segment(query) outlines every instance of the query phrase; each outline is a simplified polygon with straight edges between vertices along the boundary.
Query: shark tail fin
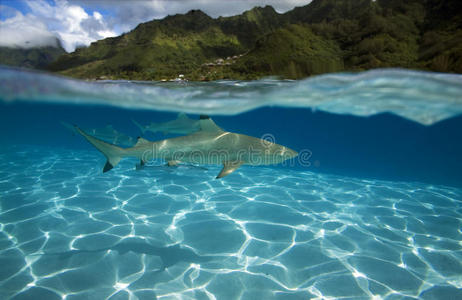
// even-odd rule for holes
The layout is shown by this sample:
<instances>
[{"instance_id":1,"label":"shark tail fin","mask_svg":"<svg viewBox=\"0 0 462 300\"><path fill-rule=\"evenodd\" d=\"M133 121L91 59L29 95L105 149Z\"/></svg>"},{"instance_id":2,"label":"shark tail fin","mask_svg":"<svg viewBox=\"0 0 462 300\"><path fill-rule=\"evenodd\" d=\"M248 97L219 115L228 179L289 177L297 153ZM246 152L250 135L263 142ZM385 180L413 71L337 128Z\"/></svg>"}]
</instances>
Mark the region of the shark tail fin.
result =
<instances>
[{"instance_id":1,"label":"shark tail fin","mask_svg":"<svg viewBox=\"0 0 462 300\"><path fill-rule=\"evenodd\" d=\"M131 121L140 129L143 135L145 134L146 130L146 128L144 126L132 119Z\"/></svg>"},{"instance_id":2,"label":"shark tail fin","mask_svg":"<svg viewBox=\"0 0 462 300\"><path fill-rule=\"evenodd\" d=\"M75 125L75 130L85 138L89 142L102 153L104 154L107 159L107 161L103 169L103 172L106 172L110 170L118 164L125 153L125 149L101 140L88 134L76 126Z\"/></svg>"},{"instance_id":3,"label":"shark tail fin","mask_svg":"<svg viewBox=\"0 0 462 300\"><path fill-rule=\"evenodd\" d=\"M62 121L61 120L61 124L68 129L74 134L78 133L73 125L70 124L66 122Z\"/></svg>"}]
</instances>

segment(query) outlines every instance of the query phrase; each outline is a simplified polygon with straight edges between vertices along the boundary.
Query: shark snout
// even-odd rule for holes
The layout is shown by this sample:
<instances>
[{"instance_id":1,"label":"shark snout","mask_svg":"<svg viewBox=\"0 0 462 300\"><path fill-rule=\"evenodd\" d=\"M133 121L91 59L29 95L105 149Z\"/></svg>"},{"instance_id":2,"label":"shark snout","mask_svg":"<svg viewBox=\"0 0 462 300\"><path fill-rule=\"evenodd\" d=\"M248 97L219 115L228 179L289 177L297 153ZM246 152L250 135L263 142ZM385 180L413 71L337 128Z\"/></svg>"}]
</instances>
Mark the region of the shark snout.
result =
<instances>
[{"instance_id":1,"label":"shark snout","mask_svg":"<svg viewBox=\"0 0 462 300\"><path fill-rule=\"evenodd\" d=\"M287 154L286 154L289 158L293 158L297 156L298 156L298 152L294 151L294 150L287 148Z\"/></svg>"},{"instance_id":2,"label":"shark snout","mask_svg":"<svg viewBox=\"0 0 462 300\"><path fill-rule=\"evenodd\" d=\"M289 148L285 147L283 147L282 151L280 153L282 157L280 157L284 160L290 159L295 157L298 156L298 153L295 151Z\"/></svg>"}]
</instances>

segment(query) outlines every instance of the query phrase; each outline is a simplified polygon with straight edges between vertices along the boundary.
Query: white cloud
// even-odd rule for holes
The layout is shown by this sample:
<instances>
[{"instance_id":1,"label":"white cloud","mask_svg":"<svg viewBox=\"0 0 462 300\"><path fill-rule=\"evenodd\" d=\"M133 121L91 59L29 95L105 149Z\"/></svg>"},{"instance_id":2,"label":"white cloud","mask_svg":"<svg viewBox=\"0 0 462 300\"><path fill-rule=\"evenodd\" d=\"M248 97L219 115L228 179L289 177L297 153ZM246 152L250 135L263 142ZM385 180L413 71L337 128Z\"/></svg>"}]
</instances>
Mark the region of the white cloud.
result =
<instances>
[{"instance_id":1,"label":"white cloud","mask_svg":"<svg viewBox=\"0 0 462 300\"><path fill-rule=\"evenodd\" d=\"M94 16L95 20L102 21L103 17L102 16L99 12L95 11L93 13L93 18Z\"/></svg>"},{"instance_id":2,"label":"white cloud","mask_svg":"<svg viewBox=\"0 0 462 300\"><path fill-rule=\"evenodd\" d=\"M18 12L15 17L9 18L4 21L0 21L1 38L2 44L15 47L34 47L48 45L56 45L56 37L59 38L64 49L69 52L73 51L78 46L87 46L93 41L117 35L117 33L108 26L103 17L99 12L95 11L90 15L80 6L71 4L66 0L55 0L54 6L44 0L24 0L32 12L24 16Z\"/></svg>"},{"instance_id":3,"label":"white cloud","mask_svg":"<svg viewBox=\"0 0 462 300\"><path fill-rule=\"evenodd\" d=\"M16 48L29 48L49 46L58 47L58 41L56 35L50 32L47 28L46 24L36 17L31 15L25 16L18 11L15 11L15 15L3 21L0 21L0 46Z\"/></svg>"},{"instance_id":4,"label":"white cloud","mask_svg":"<svg viewBox=\"0 0 462 300\"><path fill-rule=\"evenodd\" d=\"M56 34L60 39L66 51L72 51L78 46L88 46L91 42L108 37L118 35L109 27L100 13L95 11L90 15L80 6L69 3L67 0L55 0L54 6L43 0L27 0L26 2L34 15L41 19L46 21L50 30Z\"/></svg>"}]
</instances>

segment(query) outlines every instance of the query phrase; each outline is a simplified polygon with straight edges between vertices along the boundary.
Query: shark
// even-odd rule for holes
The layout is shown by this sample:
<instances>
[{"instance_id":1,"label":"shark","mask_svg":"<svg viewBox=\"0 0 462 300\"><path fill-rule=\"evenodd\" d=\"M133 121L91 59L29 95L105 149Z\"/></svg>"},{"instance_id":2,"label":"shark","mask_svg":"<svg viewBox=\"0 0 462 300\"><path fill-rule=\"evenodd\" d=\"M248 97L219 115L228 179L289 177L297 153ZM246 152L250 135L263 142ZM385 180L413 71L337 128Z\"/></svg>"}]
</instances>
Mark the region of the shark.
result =
<instances>
[{"instance_id":1,"label":"shark","mask_svg":"<svg viewBox=\"0 0 462 300\"><path fill-rule=\"evenodd\" d=\"M112 127L112 125L107 125L106 127L94 129L85 129L86 133L105 141L116 145L125 146L132 146L136 143L136 139L132 137L119 132ZM65 122L60 123L74 133L78 133L74 126L70 124Z\"/></svg>"},{"instance_id":2,"label":"shark","mask_svg":"<svg viewBox=\"0 0 462 300\"><path fill-rule=\"evenodd\" d=\"M226 258L221 256L205 256L196 254L193 250L190 249L177 244L171 246L157 247L150 244L137 238L127 238L110 247L88 250L81 249L81 250L74 249L69 251L53 253L51 252L43 252L30 255L33 256L39 255L54 256L61 260L69 260L74 257L86 253L103 253L109 251L115 251L120 255L124 255L130 253L161 257L162 265L159 271L164 271L170 267L182 262L193 263L203 263L222 260Z\"/></svg>"},{"instance_id":3,"label":"shark","mask_svg":"<svg viewBox=\"0 0 462 300\"><path fill-rule=\"evenodd\" d=\"M236 133L228 132L217 126L209 116L201 116L198 122L200 130L192 134L153 142L140 137L134 147L124 148L108 143L87 133L76 126L75 130L106 157L107 161L103 169L103 173L112 169L125 157L134 157L140 159L140 167L150 160L163 159L167 161L169 166L173 166L179 163L190 163L200 165L224 165L216 178L222 178L232 173L242 165L267 165L280 163L297 156L297 152L287 147L262 139Z\"/></svg>"},{"instance_id":4,"label":"shark","mask_svg":"<svg viewBox=\"0 0 462 300\"><path fill-rule=\"evenodd\" d=\"M168 121L163 123L152 123L148 125L142 125L134 120L131 121L141 130L143 136L148 130L154 133L158 132L162 132L165 134L189 134L200 130L200 128L198 120L191 119L184 113L180 113L175 120Z\"/></svg>"}]
</instances>

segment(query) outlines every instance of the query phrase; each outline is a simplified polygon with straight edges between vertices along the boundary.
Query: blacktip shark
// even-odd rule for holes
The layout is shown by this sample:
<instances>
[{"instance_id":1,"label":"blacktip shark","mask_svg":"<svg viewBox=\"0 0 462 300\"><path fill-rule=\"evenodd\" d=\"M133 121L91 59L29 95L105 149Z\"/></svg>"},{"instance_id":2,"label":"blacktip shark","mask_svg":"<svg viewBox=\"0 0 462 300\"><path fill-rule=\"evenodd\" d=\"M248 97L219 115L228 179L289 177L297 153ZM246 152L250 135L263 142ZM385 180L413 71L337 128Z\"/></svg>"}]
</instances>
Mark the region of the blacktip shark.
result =
<instances>
[{"instance_id":1,"label":"blacktip shark","mask_svg":"<svg viewBox=\"0 0 462 300\"><path fill-rule=\"evenodd\" d=\"M136 143L136 139L119 132L112 127L112 125L108 125L104 128L90 129L83 129L86 133L109 143L121 146L128 146L128 147L132 146ZM74 126L65 122L60 123L74 133L79 133Z\"/></svg>"},{"instance_id":2,"label":"blacktip shark","mask_svg":"<svg viewBox=\"0 0 462 300\"><path fill-rule=\"evenodd\" d=\"M184 113L180 113L175 120L168 121L163 123L152 123L148 125L142 125L134 120L131 121L141 130L142 134L145 134L146 131L150 131L154 133L158 132L162 132L165 134L190 134L200 130L199 121L190 118Z\"/></svg>"},{"instance_id":3,"label":"blacktip shark","mask_svg":"<svg viewBox=\"0 0 462 300\"><path fill-rule=\"evenodd\" d=\"M297 152L284 146L261 139L245 135L225 131L219 127L207 116L201 116L199 123L201 130L189 135L152 142L140 137L135 145L129 148L122 148L103 141L88 134L76 126L76 131L108 158L102 172L107 172L117 165L123 157L135 157L140 159L140 166L153 159L165 159L169 165L175 165L181 162L197 164L223 164L223 168L216 178L221 178L230 174L242 165L263 165L276 164L297 156Z\"/></svg>"}]
</instances>

